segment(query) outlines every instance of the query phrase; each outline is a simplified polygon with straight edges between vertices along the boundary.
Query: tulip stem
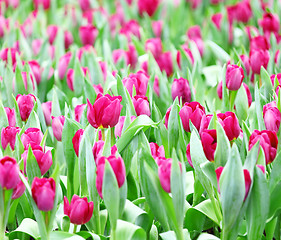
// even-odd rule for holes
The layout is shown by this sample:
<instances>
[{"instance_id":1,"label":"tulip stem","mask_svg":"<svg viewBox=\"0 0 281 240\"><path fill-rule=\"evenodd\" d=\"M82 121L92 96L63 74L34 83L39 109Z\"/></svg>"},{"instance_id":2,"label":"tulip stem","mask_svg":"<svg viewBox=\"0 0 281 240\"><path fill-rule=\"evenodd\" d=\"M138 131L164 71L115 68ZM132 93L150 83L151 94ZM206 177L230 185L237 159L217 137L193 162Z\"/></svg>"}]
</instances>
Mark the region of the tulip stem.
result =
<instances>
[{"instance_id":1,"label":"tulip stem","mask_svg":"<svg viewBox=\"0 0 281 240\"><path fill-rule=\"evenodd\" d=\"M101 128L102 140L105 141L105 129L103 128Z\"/></svg>"},{"instance_id":2,"label":"tulip stem","mask_svg":"<svg viewBox=\"0 0 281 240\"><path fill-rule=\"evenodd\" d=\"M77 230L77 224L74 224L73 234L75 234Z\"/></svg>"},{"instance_id":3,"label":"tulip stem","mask_svg":"<svg viewBox=\"0 0 281 240\"><path fill-rule=\"evenodd\" d=\"M117 230L112 228L111 231L111 235L110 239L112 240L116 240L116 231L114 230Z\"/></svg>"}]
</instances>

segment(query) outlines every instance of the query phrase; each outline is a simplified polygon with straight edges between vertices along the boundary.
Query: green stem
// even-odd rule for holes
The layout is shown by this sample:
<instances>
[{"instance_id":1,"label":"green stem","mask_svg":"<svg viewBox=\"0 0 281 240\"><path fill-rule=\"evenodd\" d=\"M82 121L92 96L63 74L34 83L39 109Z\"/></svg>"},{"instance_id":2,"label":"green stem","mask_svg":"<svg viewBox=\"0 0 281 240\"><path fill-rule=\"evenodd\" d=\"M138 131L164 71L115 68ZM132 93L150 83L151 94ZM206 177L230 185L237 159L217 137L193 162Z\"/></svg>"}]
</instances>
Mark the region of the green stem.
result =
<instances>
[{"instance_id":1,"label":"green stem","mask_svg":"<svg viewBox=\"0 0 281 240\"><path fill-rule=\"evenodd\" d=\"M180 228L175 232L176 234L176 236L177 240L184 240L183 230L182 227Z\"/></svg>"},{"instance_id":2,"label":"green stem","mask_svg":"<svg viewBox=\"0 0 281 240\"><path fill-rule=\"evenodd\" d=\"M77 231L77 224L74 224L73 234L75 234Z\"/></svg>"},{"instance_id":3,"label":"green stem","mask_svg":"<svg viewBox=\"0 0 281 240\"><path fill-rule=\"evenodd\" d=\"M116 229L113 229L112 227L111 231L111 235L110 240L117 240L116 235Z\"/></svg>"},{"instance_id":4,"label":"green stem","mask_svg":"<svg viewBox=\"0 0 281 240\"><path fill-rule=\"evenodd\" d=\"M210 198L215 211L215 214L219 222L221 221L221 215L220 208L219 210L216 202L214 196L211 196Z\"/></svg>"},{"instance_id":5,"label":"green stem","mask_svg":"<svg viewBox=\"0 0 281 240\"><path fill-rule=\"evenodd\" d=\"M3 213L0 213L0 239L5 239L5 233L4 218Z\"/></svg>"},{"instance_id":6,"label":"green stem","mask_svg":"<svg viewBox=\"0 0 281 240\"><path fill-rule=\"evenodd\" d=\"M103 141L105 141L105 129L103 128L101 128L102 138Z\"/></svg>"}]
</instances>

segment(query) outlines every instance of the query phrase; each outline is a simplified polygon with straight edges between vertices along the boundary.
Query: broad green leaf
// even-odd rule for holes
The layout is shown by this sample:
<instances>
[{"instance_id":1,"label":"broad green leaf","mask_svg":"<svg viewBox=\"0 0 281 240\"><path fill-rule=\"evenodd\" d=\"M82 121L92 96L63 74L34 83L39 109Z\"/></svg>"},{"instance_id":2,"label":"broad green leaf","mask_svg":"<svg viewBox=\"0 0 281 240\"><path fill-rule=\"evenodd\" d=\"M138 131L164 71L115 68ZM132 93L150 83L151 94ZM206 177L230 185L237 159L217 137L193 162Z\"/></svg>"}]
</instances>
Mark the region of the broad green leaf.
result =
<instances>
[{"instance_id":1,"label":"broad green leaf","mask_svg":"<svg viewBox=\"0 0 281 240\"><path fill-rule=\"evenodd\" d=\"M120 239L135 240L141 240L146 239L146 234L144 230L142 228L131 223L120 220L118 220L117 223L116 235L116 239Z\"/></svg>"},{"instance_id":2,"label":"broad green leaf","mask_svg":"<svg viewBox=\"0 0 281 240\"><path fill-rule=\"evenodd\" d=\"M17 233L24 233L34 238L35 239L39 239L40 235L37 222L32 219L28 218L25 218L21 223L18 228L13 231L9 234L9 238L11 239L15 239Z\"/></svg>"},{"instance_id":3,"label":"broad green leaf","mask_svg":"<svg viewBox=\"0 0 281 240\"><path fill-rule=\"evenodd\" d=\"M168 123L168 142L169 150L167 154L169 154L168 157L170 157L172 153L173 148L176 149L177 149L177 145L178 141L177 142L179 135L179 113L178 98L176 98L171 108L171 110Z\"/></svg>"},{"instance_id":4,"label":"broad green leaf","mask_svg":"<svg viewBox=\"0 0 281 240\"><path fill-rule=\"evenodd\" d=\"M34 155L30 146L29 145L28 151L26 163L26 171L28 179L28 181L30 184L30 186L32 182L35 176L39 178L41 177L41 173L40 169L38 165L38 163Z\"/></svg>"}]
</instances>

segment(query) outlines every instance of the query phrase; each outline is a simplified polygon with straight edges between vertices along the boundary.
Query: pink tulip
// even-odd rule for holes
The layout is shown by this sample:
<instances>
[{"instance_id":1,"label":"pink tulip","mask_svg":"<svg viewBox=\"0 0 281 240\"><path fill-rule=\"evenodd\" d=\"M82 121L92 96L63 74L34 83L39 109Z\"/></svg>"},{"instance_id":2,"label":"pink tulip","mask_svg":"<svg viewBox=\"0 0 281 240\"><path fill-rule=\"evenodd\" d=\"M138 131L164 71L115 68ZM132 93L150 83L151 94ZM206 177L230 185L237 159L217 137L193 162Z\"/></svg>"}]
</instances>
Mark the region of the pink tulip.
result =
<instances>
[{"instance_id":1,"label":"pink tulip","mask_svg":"<svg viewBox=\"0 0 281 240\"><path fill-rule=\"evenodd\" d=\"M183 78L178 78L180 79L174 79L171 90L173 101L176 97L181 98L181 99L183 103L190 102L191 98L191 93L188 80Z\"/></svg>"},{"instance_id":2,"label":"pink tulip","mask_svg":"<svg viewBox=\"0 0 281 240\"><path fill-rule=\"evenodd\" d=\"M151 114L149 105L148 98L146 96L140 95L135 95L132 100L137 116L144 115L142 114L149 116L149 118Z\"/></svg>"},{"instance_id":3,"label":"pink tulip","mask_svg":"<svg viewBox=\"0 0 281 240\"><path fill-rule=\"evenodd\" d=\"M127 77L122 80L123 84L126 88L131 96L132 96L133 90L134 87L136 91L136 95L146 95L147 87L149 79L147 75L142 71L138 71L137 73L132 73Z\"/></svg>"},{"instance_id":4,"label":"pink tulip","mask_svg":"<svg viewBox=\"0 0 281 240\"><path fill-rule=\"evenodd\" d=\"M279 129L280 125L281 117L281 113L277 107L275 100L263 106L263 116L266 129L266 130L273 131L277 133Z\"/></svg>"},{"instance_id":5,"label":"pink tulip","mask_svg":"<svg viewBox=\"0 0 281 240\"><path fill-rule=\"evenodd\" d=\"M81 41L83 45L94 45L94 43L98 34L98 30L93 26L91 25L87 25L85 26L81 26L79 29L79 36Z\"/></svg>"},{"instance_id":6,"label":"pink tulip","mask_svg":"<svg viewBox=\"0 0 281 240\"><path fill-rule=\"evenodd\" d=\"M15 159L8 156L6 156L0 159L0 184L3 189L7 189L7 190L16 188L16 187L20 181L19 172L19 167L16 160Z\"/></svg>"},{"instance_id":7,"label":"pink tulip","mask_svg":"<svg viewBox=\"0 0 281 240\"><path fill-rule=\"evenodd\" d=\"M58 140L56 141L61 141L62 139L62 133L65 120L65 117L64 116L60 116L56 117L51 116L52 120L52 126L54 137Z\"/></svg>"},{"instance_id":8,"label":"pink tulip","mask_svg":"<svg viewBox=\"0 0 281 240\"><path fill-rule=\"evenodd\" d=\"M7 107L4 107L4 109L6 113L9 125L9 126L14 127L16 126L16 119L15 112L14 108L11 109Z\"/></svg>"},{"instance_id":9,"label":"pink tulip","mask_svg":"<svg viewBox=\"0 0 281 240\"><path fill-rule=\"evenodd\" d=\"M2 128L1 133L1 144L4 150L5 150L8 145L8 143L13 151L15 147L16 137L17 133L19 133L21 129L19 127L15 127L9 126L5 128Z\"/></svg>"},{"instance_id":10,"label":"pink tulip","mask_svg":"<svg viewBox=\"0 0 281 240\"><path fill-rule=\"evenodd\" d=\"M27 150L29 148L29 144L31 147L35 146L40 145L43 138L43 134L40 129L36 128L28 128L21 136L21 140L23 144L25 150Z\"/></svg>"},{"instance_id":11,"label":"pink tulip","mask_svg":"<svg viewBox=\"0 0 281 240\"><path fill-rule=\"evenodd\" d=\"M79 129L75 134L72 140L74 150L78 158L79 154L79 149L80 143L82 139L84 131L84 129Z\"/></svg>"},{"instance_id":12,"label":"pink tulip","mask_svg":"<svg viewBox=\"0 0 281 240\"><path fill-rule=\"evenodd\" d=\"M16 97L16 99L19 109L22 121L27 121L36 101L36 97L34 95L30 94L26 95L22 95L18 94Z\"/></svg>"},{"instance_id":13,"label":"pink tulip","mask_svg":"<svg viewBox=\"0 0 281 240\"><path fill-rule=\"evenodd\" d=\"M75 114L75 121L80 122L82 115L86 106L86 104L80 104L82 105L77 105L74 110Z\"/></svg>"},{"instance_id":14,"label":"pink tulip","mask_svg":"<svg viewBox=\"0 0 281 240\"><path fill-rule=\"evenodd\" d=\"M41 105L44 116L46 123L47 126L50 126L51 124L51 118L52 106L52 102L50 101L46 102L41 104Z\"/></svg>"}]
</instances>

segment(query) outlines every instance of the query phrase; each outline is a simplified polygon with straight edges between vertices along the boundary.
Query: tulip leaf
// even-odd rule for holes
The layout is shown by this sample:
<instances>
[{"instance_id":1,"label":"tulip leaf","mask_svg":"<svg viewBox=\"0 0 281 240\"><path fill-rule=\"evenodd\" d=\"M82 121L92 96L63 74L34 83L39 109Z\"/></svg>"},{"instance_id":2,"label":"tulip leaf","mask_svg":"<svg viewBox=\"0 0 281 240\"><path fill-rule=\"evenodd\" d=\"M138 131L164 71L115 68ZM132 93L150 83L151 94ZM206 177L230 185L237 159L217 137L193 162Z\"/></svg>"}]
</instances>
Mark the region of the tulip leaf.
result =
<instances>
[{"instance_id":1,"label":"tulip leaf","mask_svg":"<svg viewBox=\"0 0 281 240\"><path fill-rule=\"evenodd\" d=\"M30 146L29 145L28 152L26 162L26 169L28 180L29 183L31 184L35 176L39 178L41 177L41 173L40 168L39 169L38 163L34 155Z\"/></svg>"},{"instance_id":2,"label":"tulip leaf","mask_svg":"<svg viewBox=\"0 0 281 240\"><path fill-rule=\"evenodd\" d=\"M179 113L178 98L176 98L171 108L171 111L169 116L168 127L168 147L169 151L165 154L168 154L168 157L170 157L172 153L172 149L174 148L175 149L177 148L179 133Z\"/></svg>"},{"instance_id":3,"label":"tulip leaf","mask_svg":"<svg viewBox=\"0 0 281 240\"><path fill-rule=\"evenodd\" d=\"M2 101L0 101L0 128L1 130L9 125L8 120L4 107L2 103Z\"/></svg>"},{"instance_id":4,"label":"tulip leaf","mask_svg":"<svg viewBox=\"0 0 281 240\"><path fill-rule=\"evenodd\" d=\"M117 221L116 239L120 239L137 240L141 240L146 239L146 234L144 230L138 226L135 225L131 223L120 220Z\"/></svg>"},{"instance_id":5,"label":"tulip leaf","mask_svg":"<svg viewBox=\"0 0 281 240\"><path fill-rule=\"evenodd\" d=\"M24 233L35 239L39 239L40 237L40 235L37 222L34 220L29 218L25 218L17 228L9 234L9 238L12 239L16 239L19 232L20 233Z\"/></svg>"},{"instance_id":6,"label":"tulip leaf","mask_svg":"<svg viewBox=\"0 0 281 240\"><path fill-rule=\"evenodd\" d=\"M78 235L84 238L85 239L89 239L89 238L93 240L100 240L100 237L97 235L89 231L81 231L75 234Z\"/></svg>"},{"instance_id":7,"label":"tulip leaf","mask_svg":"<svg viewBox=\"0 0 281 240\"><path fill-rule=\"evenodd\" d=\"M208 46L216 57L218 59L219 59L223 62L228 62L230 59L230 57L228 53L224 51L221 47L212 41L208 40L206 41L205 42L206 46Z\"/></svg>"},{"instance_id":8,"label":"tulip leaf","mask_svg":"<svg viewBox=\"0 0 281 240\"><path fill-rule=\"evenodd\" d=\"M97 94L94 88L91 83L87 80L85 80L84 83L84 95L87 100L88 98L90 102L93 103L95 102L97 95Z\"/></svg>"},{"instance_id":9,"label":"tulip leaf","mask_svg":"<svg viewBox=\"0 0 281 240\"><path fill-rule=\"evenodd\" d=\"M221 200L223 216L223 233L225 237L231 234L238 218L242 207L245 194L245 182L243 172L242 165L239 153L236 145L234 144L232 148L231 154L229 160L226 165L221 175L219 182L221 193Z\"/></svg>"},{"instance_id":10,"label":"tulip leaf","mask_svg":"<svg viewBox=\"0 0 281 240\"><path fill-rule=\"evenodd\" d=\"M201 233L197 239L198 240L218 240L221 239L213 235L206 233Z\"/></svg>"},{"instance_id":11,"label":"tulip leaf","mask_svg":"<svg viewBox=\"0 0 281 240\"><path fill-rule=\"evenodd\" d=\"M73 88L76 96L80 96L84 87L84 82L85 82L84 78L84 74L79 61L77 57L75 60L74 69L73 83Z\"/></svg>"},{"instance_id":12,"label":"tulip leaf","mask_svg":"<svg viewBox=\"0 0 281 240\"><path fill-rule=\"evenodd\" d=\"M254 175L253 180L253 184L250 196L249 197L249 203L248 207L246 211L247 235L247 239L261 239L265 226L269 210L269 192L265 174L257 167L255 167Z\"/></svg>"},{"instance_id":13,"label":"tulip leaf","mask_svg":"<svg viewBox=\"0 0 281 240\"><path fill-rule=\"evenodd\" d=\"M64 154L67 166L67 170L68 174L67 173L68 178L67 185L67 190L68 188L67 195L68 199L71 199L73 194L74 194L74 175L75 163L76 155L73 147L72 140L75 134L80 128L80 127L77 122L66 117L65 120L62 133L62 141Z\"/></svg>"},{"instance_id":14,"label":"tulip leaf","mask_svg":"<svg viewBox=\"0 0 281 240\"><path fill-rule=\"evenodd\" d=\"M50 233L50 235L49 239L52 240L59 240L57 239L64 240L85 240L85 238L82 238L84 237L77 235L79 234L74 234L66 232L60 231L54 231Z\"/></svg>"},{"instance_id":15,"label":"tulip leaf","mask_svg":"<svg viewBox=\"0 0 281 240\"><path fill-rule=\"evenodd\" d=\"M167 232L161 233L159 234L162 240L176 240L178 239L174 231L169 231ZM184 228L183 233L183 239L186 240L191 240L189 233L186 228L185 230Z\"/></svg>"},{"instance_id":16,"label":"tulip leaf","mask_svg":"<svg viewBox=\"0 0 281 240\"><path fill-rule=\"evenodd\" d=\"M229 160L230 150L231 150L229 141L227 137L224 129L218 121L217 121L216 125L217 137L217 145L215 153L215 167L224 166L226 165L228 158Z\"/></svg>"},{"instance_id":17,"label":"tulip leaf","mask_svg":"<svg viewBox=\"0 0 281 240\"><path fill-rule=\"evenodd\" d=\"M242 122L240 121L245 121L247 119L248 113L248 99L247 94L245 88L242 84L237 93L235 100L235 105L237 117L238 118L240 123Z\"/></svg>"},{"instance_id":18,"label":"tulip leaf","mask_svg":"<svg viewBox=\"0 0 281 240\"><path fill-rule=\"evenodd\" d=\"M34 110L34 108L30 114L25 126L26 129L31 128L36 128L41 129L40 121L39 120L38 116Z\"/></svg>"},{"instance_id":19,"label":"tulip leaf","mask_svg":"<svg viewBox=\"0 0 281 240\"><path fill-rule=\"evenodd\" d=\"M122 220L132 223L143 228L147 233L150 231L152 224L153 219L152 216L151 216L143 210L128 200L126 200L126 202L124 210L122 217Z\"/></svg>"},{"instance_id":20,"label":"tulip leaf","mask_svg":"<svg viewBox=\"0 0 281 240\"><path fill-rule=\"evenodd\" d=\"M217 189L217 181L215 172L215 168L214 163L210 162L211 161L207 161L205 162L200 164L200 168L201 168L203 173L207 176L210 181L215 189Z\"/></svg>"},{"instance_id":21,"label":"tulip leaf","mask_svg":"<svg viewBox=\"0 0 281 240\"><path fill-rule=\"evenodd\" d=\"M255 99L256 115L258 123L258 129L259 131L264 130L265 130L265 126L263 118L262 110L261 97L260 91L258 87L258 83L256 83L255 88Z\"/></svg>"},{"instance_id":22,"label":"tulip leaf","mask_svg":"<svg viewBox=\"0 0 281 240\"><path fill-rule=\"evenodd\" d=\"M271 95L272 97L273 93L272 83L269 75L265 68L262 65L261 68L260 74L261 80L263 84L262 88L260 89L263 90L263 94L269 102Z\"/></svg>"},{"instance_id":23,"label":"tulip leaf","mask_svg":"<svg viewBox=\"0 0 281 240\"><path fill-rule=\"evenodd\" d=\"M120 201L119 190L117 180L112 168L108 161L106 160L104 168L104 173L103 180L102 191L104 202L108 211L111 226L113 230L116 230L117 220L119 216L119 205Z\"/></svg>"},{"instance_id":24,"label":"tulip leaf","mask_svg":"<svg viewBox=\"0 0 281 240\"><path fill-rule=\"evenodd\" d=\"M153 122L147 115L140 115L133 121L122 135L117 141L116 143L118 151L121 153L130 142L137 133L142 130L144 131L148 129L150 127L156 127L158 123Z\"/></svg>"}]
</instances>

